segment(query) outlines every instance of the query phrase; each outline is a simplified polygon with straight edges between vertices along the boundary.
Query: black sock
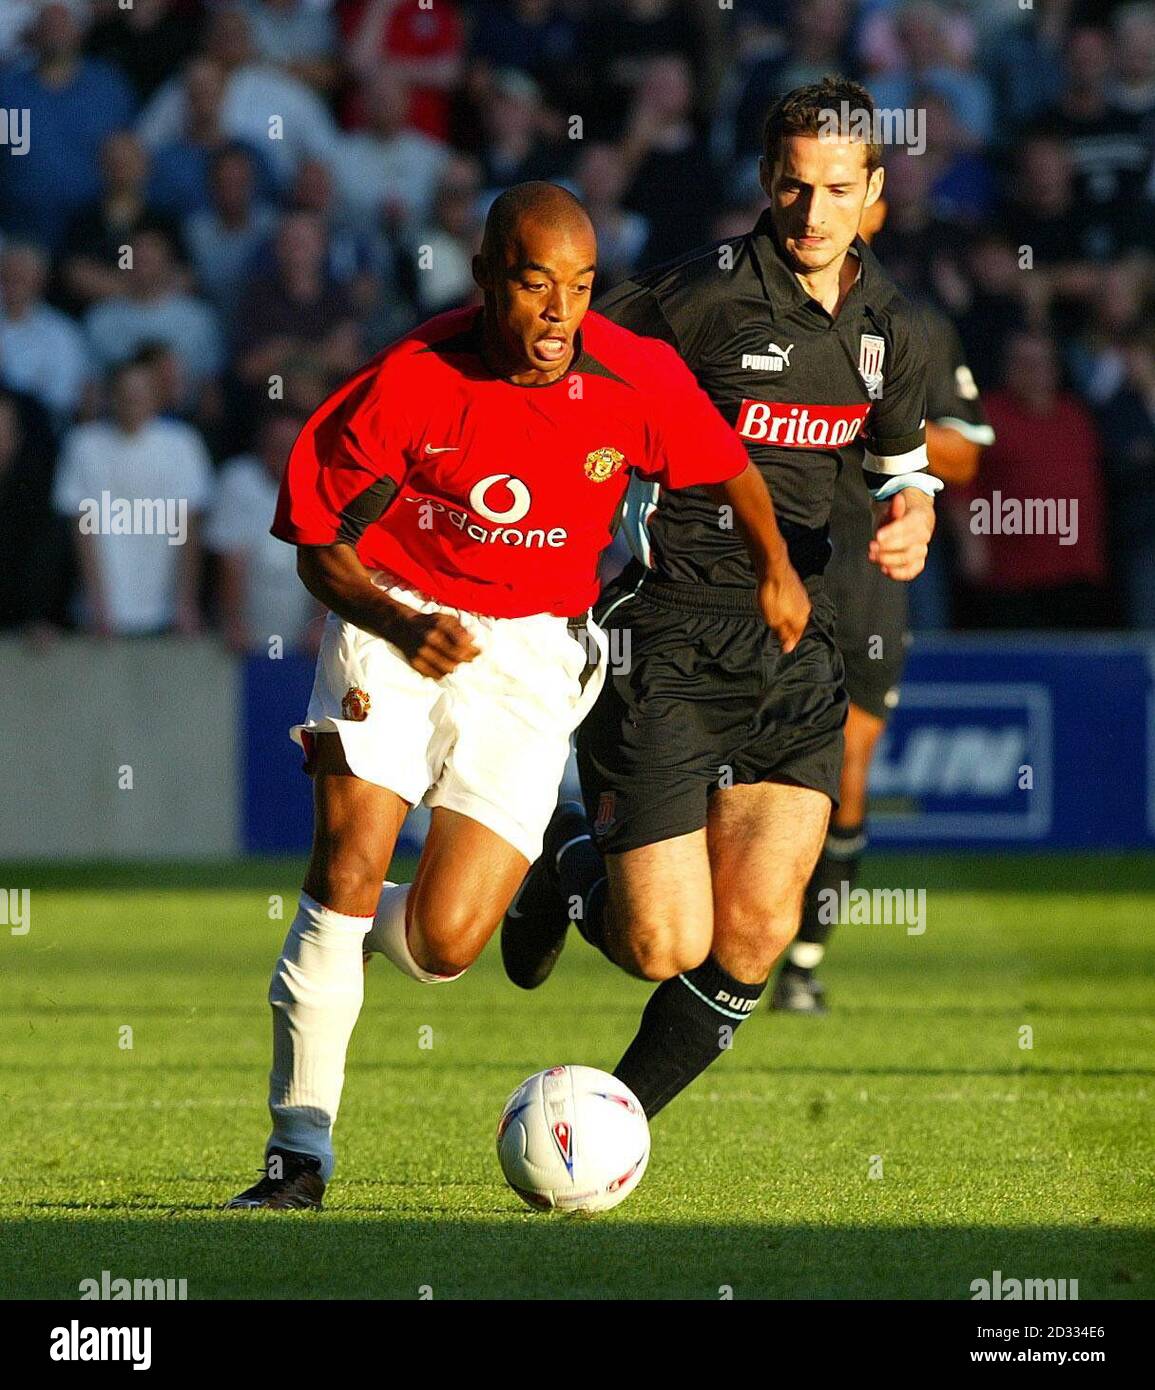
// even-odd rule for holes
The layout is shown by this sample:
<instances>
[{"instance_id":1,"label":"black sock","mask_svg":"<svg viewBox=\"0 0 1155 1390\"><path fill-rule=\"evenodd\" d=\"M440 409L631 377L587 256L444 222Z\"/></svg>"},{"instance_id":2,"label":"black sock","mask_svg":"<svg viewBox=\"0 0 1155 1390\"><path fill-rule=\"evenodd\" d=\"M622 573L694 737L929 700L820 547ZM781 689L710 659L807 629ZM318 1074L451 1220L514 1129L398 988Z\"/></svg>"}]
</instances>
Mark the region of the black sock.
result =
<instances>
[{"instance_id":1,"label":"black sock","mask_svg":"<svg viewBox=\"0 0 1155 1390\"><path fill-rule=\"evenodd\" d=\"M731 1046L734 1029L752 1012L765 988L765 982L750 984L737 981L709 957L700 967L660 983L645 1006L639 1031L613 1073L633 1091L650 1119Z\"/></svg>"},{"instance_id":2,"label":"black sock","mask_svg":"<svg viewBox=\"0 0 1155 1390\"><path fill-rule=\"evenodd\" d=\"M579 839L564 849L557 865L558 880L567 902L570 920L587 942L604 952L604 914L608 896L607 874L604 860L591 838Z\"/></svg>"},{"instance_id":3,"label":"black sock","mask_svg":"<svg viewBox=\"0 0 1155 1390\"><path fill-rule=\"evenodd\" d=\"M831 824L823 850L805 893L801 926L795 941L787 951L785 968L808 974L821 960L827 943L838 920L842 883L847 883L849 892L857 880L861 856L867 843L862 824L846 827Z\"/></svg>"}]
</instances>

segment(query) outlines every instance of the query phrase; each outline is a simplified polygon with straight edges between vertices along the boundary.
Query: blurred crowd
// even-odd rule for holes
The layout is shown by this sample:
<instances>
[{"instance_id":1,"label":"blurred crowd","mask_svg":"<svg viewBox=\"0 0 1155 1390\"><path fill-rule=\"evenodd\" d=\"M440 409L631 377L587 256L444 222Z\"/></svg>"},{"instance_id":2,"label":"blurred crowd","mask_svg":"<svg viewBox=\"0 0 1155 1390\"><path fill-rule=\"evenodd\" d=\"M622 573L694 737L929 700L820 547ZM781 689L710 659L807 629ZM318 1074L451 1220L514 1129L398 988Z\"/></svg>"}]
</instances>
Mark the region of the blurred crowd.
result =
<instances>
[{"instance_id":1,"label":"blurred crowd","mask_svg":"<svg viewBox=\"0 0 1155 1390\"><path fill-rule=\"evenodd\" d=\"M0 6L0 604L0 626L42 638L67 625L106 635L218 629L236 650L315 641L315 607L295 580L292 550L267 536L280 473L298 428L333 385L383 345L426 317L474 299L469 265L489 203L504 187L531 177L562 181L586 202L599 234L599 286L753 224L763 204L756 171L763 114L779 93L833 71L861 78L882 107L925 112L925 150L886 149L888 219L873 248L908 295L941 306L957 324L996 436L971 495L1077 500L1078 542L1024 545L1016 536L975 534L965 495L946 503L934 568L915 588L918 626L1155 627L1155 3L1064 0L680 0L238 0L5 0ZM116 534L117 498L183 497L189 514L183 534ZM77 524L88 502L104 498L103 526Z\"/></svg>"}]
</instances>

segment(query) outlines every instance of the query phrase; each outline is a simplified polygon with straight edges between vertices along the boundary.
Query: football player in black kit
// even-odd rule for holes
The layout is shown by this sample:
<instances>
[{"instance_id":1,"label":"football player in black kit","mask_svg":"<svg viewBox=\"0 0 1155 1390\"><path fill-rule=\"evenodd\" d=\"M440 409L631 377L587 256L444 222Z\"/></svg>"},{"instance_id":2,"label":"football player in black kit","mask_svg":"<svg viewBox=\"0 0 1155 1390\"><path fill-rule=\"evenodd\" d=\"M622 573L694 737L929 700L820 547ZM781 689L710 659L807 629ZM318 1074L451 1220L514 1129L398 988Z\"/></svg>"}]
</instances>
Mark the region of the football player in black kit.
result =
<instances>
[{"instance_id":1,"label":"football player in black kit","mask_svg":"<svg viewBox=\"0 0 1155 1390\"><path fill-rule=\"evenodd\" d=\"M822 847L839 784L847 700L823 571L830 553L827 524L836 477L842 468L861 469L875 500L879 526L868 544L868 559L891 579L912 580L923 567L934 525L933 496L942 483L928 475L925 442L926 341L920 322L857 233L860 219L882 192L881 147L859 138L863 114L873 130L873 104L864 87L832 77L782 97L766 118L760 177L771 204L752 231L626 281L600 302L601 312L635 331L669 340L742 439L770 489L789 557L809 596L812 613L800 639L787 652L757 614L754 577L730 518L701 489L663 495L647 522L643 506L626 521L650 567L636 561L604 592L598 620L627 659L607 683L576 739L587 821L573 804L560 807L502 928L506 972L520 987L535 988L551 973L570 924L631 975L661 982L646 1005L638 1033L615 1070L652 1117L713 1061L760 999L773 966L798 931L803 895Z\"/></svg>"},{"instance_id":2,"label":"football player in black kit","mask_svg":"<svg viewBox=\"0 0 1155 1390\"><path fill-rule=\"evenodd\" d=\"M815 1015L827 1013L824 987L814 973L824 955L834 924L822 893L853 888L866 845L867 783L875 746L898 699L898 688L906 651L908 600L906 586L888 578L865 558L871 530L870 499L861 470L843 469L836 485L830 520L832 555L824 579L836 611L836 636L843 659L849 704L838 806L832 814L825 845L805 894L800 932L786 952L771 995L772 1009ZM930 471L948 485L963 486L974 478L982 450L995 440L957 332L949 318L929 302L917 304L928 335L927 410L927 449ZM864 215L858 233L869 244L885 222L886 200L882 196Z\"/></svg>"}]
</instances>

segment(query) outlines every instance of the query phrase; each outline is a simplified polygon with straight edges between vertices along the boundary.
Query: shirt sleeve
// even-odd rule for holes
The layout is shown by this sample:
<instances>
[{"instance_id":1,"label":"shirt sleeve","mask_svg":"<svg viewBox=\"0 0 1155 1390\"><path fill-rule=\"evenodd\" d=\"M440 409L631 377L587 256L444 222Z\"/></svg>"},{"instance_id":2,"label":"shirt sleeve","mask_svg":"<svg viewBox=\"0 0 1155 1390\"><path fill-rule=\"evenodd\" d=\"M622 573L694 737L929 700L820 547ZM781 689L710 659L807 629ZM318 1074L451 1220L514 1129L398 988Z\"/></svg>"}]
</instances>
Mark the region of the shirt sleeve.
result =
<instances>
[{"instance_id":1,"label":"shirt sleeve","mask_svg":"<svg viewBox=\"0 0 1155 1390\"><path fill-rule=\"evenodd\" d=\"M929 362L927 388L927 418L941 427L955 430L976 445L987 448L994 440L994 432L985 415L977 385L965 357L963 346L953 323L944 314L927 314L926 323L929 341Z\"/></svg>"},{"instance_id":2,"label":"shirt sleeve","mask_svg":"<svg viewBox=\"0 0 1155 1390\"><path fill-rule=\"evenodd\" d=\"M928 350L926 332L922 321L904 301L892 320L891 361L887 371L885 361L881 397L874 406L867 423L863 468L869 484L879 485L886 477L925 470L928 466L925 437ZM871 474L883 476L872 479Z\"/></svg>"},{"instance_id":3,"label":"shirt sleeve","mask_svg":"<svg viewBox=\"0 0 1155 1390\"><path fill-rule=\"evenodd\" d=\"M646 460L636 466L636 471L668 488L674 489L726 482L743 472L749 461L746 449L676 352L666 344L655 343L651 345L657 370L645 400L648 448Z\"/></svg>"},{"instance_id":4,"label":"shirt sleeve","mask_svg":"<svg viewBox=\"0 0 1155 1390\"><path fill-rule=\"evenodd\" d=\"M375 360L326 400L306 423L293 447L281 482L272 535L296 545L326 545L341 541L355 546L367 527L384 513L406 476L409 435L400 381Z\"/></svg>"}]
</instances>

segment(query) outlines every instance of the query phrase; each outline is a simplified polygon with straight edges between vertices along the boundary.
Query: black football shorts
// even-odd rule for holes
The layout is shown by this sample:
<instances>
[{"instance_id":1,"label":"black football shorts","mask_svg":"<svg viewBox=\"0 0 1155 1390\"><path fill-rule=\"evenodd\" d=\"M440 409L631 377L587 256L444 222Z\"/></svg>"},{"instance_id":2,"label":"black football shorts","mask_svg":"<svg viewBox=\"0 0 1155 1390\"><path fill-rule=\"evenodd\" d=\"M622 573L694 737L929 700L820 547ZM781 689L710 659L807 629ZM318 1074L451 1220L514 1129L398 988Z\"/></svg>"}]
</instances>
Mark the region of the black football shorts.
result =
<instances>
[{"instance_id":1,"label":"black football shorts","mask_svg":"<svg viewBox=\"0 0 1155 1390\"><path fill-rule=\"evenodd\" d=\"M577 758L585 804L600 850L614 854L704 828L711 794L734 783L783 782L817 789L837 803L847 705L841 660L834 637L834 611L819 576L806 581L814 612L796 650L785 655L755 607L752 593L663 582L633 563L605 592L594 613L609 638L609 667L601 694L577 733Z\"/></svg>"},{"instance_id":2,"label":"black football shorts","mask_svg":"<svg viewBox=\"0 0 1155 1390\"><path fill-rule=\"evenodd\" d=\"M850 701L878 719L886 719L898 700L898 689L909 641L907 584L887 578L866 557L874 529L865 486L860 484L861 497L840 478L834 494L830 523L833 551L825 571L825 586L836 613L835 634L845 667L845 686Z\"/></svg>"}]
</instances>

